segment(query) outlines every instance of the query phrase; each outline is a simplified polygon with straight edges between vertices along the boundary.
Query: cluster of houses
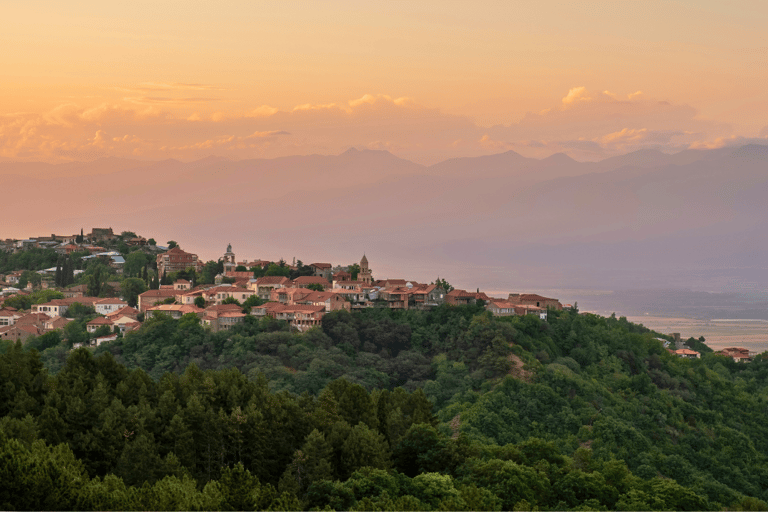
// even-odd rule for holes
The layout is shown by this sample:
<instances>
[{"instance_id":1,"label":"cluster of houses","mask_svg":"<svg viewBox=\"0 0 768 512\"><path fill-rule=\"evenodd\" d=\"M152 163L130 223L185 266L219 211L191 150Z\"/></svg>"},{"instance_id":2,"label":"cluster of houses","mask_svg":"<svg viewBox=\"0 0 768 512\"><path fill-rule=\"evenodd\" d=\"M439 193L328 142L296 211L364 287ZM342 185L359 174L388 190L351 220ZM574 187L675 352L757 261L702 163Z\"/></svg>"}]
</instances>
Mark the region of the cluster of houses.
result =
<instances>
[{"instance_id":1,"label":"cluster of houses","mask_svg":"<svg viewBox=\"0 0 768 512\"><path fill-rule=\"evenodd\" d=\"M325 313L342 309L349 311L373 307L386 307L392 309L429 309L445 303L455 305L474 304L481 300L490 313L499 316L535 314L545 319L548 308L563 309L558 300L533 294L511 294L505 299L490 298L484 293L455 289L447 290L435 283L428 284L402 279L374 280L367 257L363 254L355 280L346 267L335 267L329 263L313 263L308 266L314 275L292 279L282 276L253 277L253 271L235 271L238 266L249 268L268 266L271 262L261 260L237 262L230 244L223 257L224 273L217 277L217 285L191 287L191 282L180 280L140 295L138 308L148 316L158 313L179 317L187 313L199 314L204 324L215 330L227 329L244 318L246 314L226 302L236 300L241 304L254 295L265 303L251 307L248 314L258 317L270 317L287 322L300 331L320 324ZM171 272L202 265L196 255L184 252L179 246L157 256L158 272ZM209 305L206 309L195 306L202 303Z\"/></svg>"},{"instance_id":2,"label":"cluster of houses","mask_svg":"<svg viewBox=\"0 0 768 512\"><path fill-rule=\"evenodd\" d=\"M329 263L313 263L308 266L313 274L290 279L283 276L255 277L253 271L236 271L238 266L267 268L273 262L261 260L237 262L230 244L222 258L224 272L216 277L216 284L196 286L184 279L140 294L136 309L118 297L98 298L85 296L86 286L80 285L63 289L64 298L34 305L27 312L0 305L0 339L25 342L29 337L64 328L72 319L67 317L68 309L76 303L92 307L98 316L85 325L89 333L110 331L108 335L100 336L91 341L96 345L110 341L141 326L141 321L158 314L179 318L186 314L194 314L214 332L228 329L241 322L249 315L259 318L269 317L287 322L296 330L303 331L320 324L325 313L340 310L351 311L374 307L397 309L430 309L444 304L461 305L481 303L494 316L535 315L546 321L548 310L570 308L556 299L534 294L511 293L505 298L490 297L483 292L444 288L441 279L429 284L403 279L374 279L367 257L363 255L355 279L347 267L335 266ZM86 250L91 254L86 258L101 257L120 271L124 262L121 255L94 244L75 243L76 236L60 237L52 236L26 240L0 241L0 250L20 251L35 247L51 247L64 254ZM197 256L176 246L155 256L159 276L193 268L201 272L204 264ZM677 333L674 342L662 340L670 353L685 358L699 358L702 354L685 346ZM0 285L0 301L10 293L26 293L13 287L20 279L22 270L6 275ZM730 347L717 352L738 362L751 361L755 354L742 347ZM94 228L85 239L91 241L117 239L111 228ZM131 245L147 245L146 239L138 237L129 241ZM258 297L260 304L246 307L251 297ZM115 290L119 290L119 283L110 283Z\"/></svg>"},{"instance_id":3,"label":"cluster of houses","mask_svg":"<svg viewBox=\"0 0 768 512\"><path fill-rule=\"evenodd\" d=\"M655 338L662 342L668 352L682 358L691 359L700 359L701 353L686 347L679 333L672 333L674 340L670 341L660 338ZM755 352L750 352L747 348L739 347L729 347L715 352L715 354L721 355L732 359L737 362L750 362L756 354Z\"/></svg>"},{"instance_id":4,"label":"cluster of houses","mask_svg":"<svg viewBox=\"0 0 768 512\"><path fill-rule=\"evenodd\" d=\"M9 307L0 307L0 339L14 341L25 341L32 336L38 336L51 331L65 327L70 320L60 317L55 318L44 313L21 312Z\"/></svg>"},{"instance_id":5,"label":"cluster of houses","mask_svg":"<svg viewBox=\"0 0 768 512\"><path fill-rule=\"evenodd\" d=\"M91 232L86 234L41 236L22 240L12 239L0 240L0 251L16 253L36 248L45 248L54 250L61 255L87 252L88 256L82 256L85 260L98 258L117 272L121 273L126 260L120 252L108 249L98 244L122 239L119 235L115 234L111 228L93 228ZM150 247L147 238L137 236L122 241L129 247L146 247L155 251L164 251L164 247L154 245ZM18 270L5 276L4 280L7 285L17 285L24 271ZM43 275L53 275L57 269L54 267L37 271ZM78 275L83 270L74 270L74 275ZM43 280L43 287L47 287L48 283Z\"/></svg>"},{"instance_id":6,"label":"cluster of houses","mask_svg":"<svg viewBox=\"0 0 768 512\"><path fill-rule=\"evenodd\" d=\"M85 248L91 247L95 250L102 249L92 244L107 241L113 241L121 239L120 235L114 233L113 228L93 228L91 232L87 234L59 235L42 236L19 240L15 239L0 240L0 250L8 252L17 252L35 248L51 248L62 254L81 251ZM145 246L149 243L147 239L137 236L124 241L129 246Z\"/></svg>"},{"instance_id":7,"label":"cluster of houses","mask_svg":"<svg viewBox=\"0 0 768 512\"><path fill-rule=\"evenodd\" d=\"M87 324L87 330L91 333L106 325L113 334L95 343L112 340L119 333L127 333L141 325L140 321L160 313L177 319L188 313L196 314L212 331L227 330L251 315L258 318L269 317L287 322L297 330L302 331L320 324L325 313L342 309L350 311L374 307L408 310L433 308L443 304L460 305L482 303L488 311L497 316L536 315L545 320L549 308L563 309L558 300L534 294L511 294L505 299L489 297L485 293L454 289L445 290L439 279L434 283L428 284L402 279L375 280L367 258L364 254L354 279L349 267L334 266L329 263L313 263L308 266L313 274L290 279L282 276L255 277L252 271L236 271L237 266L267 268L272 262L262 260L237 262L230 244L222 259L224 272L216 278L216 284L196 286L183 278L140 294L135 309L119 298L85 297L85 285L63 289L65 298L34 305L32 311L25 313L9 308L0 309L0 339L24 340L64 326L68 323L67 310L74 302L93 307L99 316ZM201 271L204 263L194 254L188 253L177 246L156 255L158 274L164 275L192 268ZM108 239L115 236L111 229L94 228L88 239ZM64 251L74 241L52 236ZM22 272L15 272L5 277L6 284L17 282ZM248 308L241 307L256 295L262 303ZM12 292L25 293L11 288Z\"/></svg>"},{"instance_id":8,"label":"cluster of houses","mask_svg":"<svg viewBox=\"0 0 768 512\"><path fill-rule=\"evenodd\" d=\"M374 307L397 309L430 309L444 304L461 305L481 303L494 316L535 315L546 321L550 309L561 310L572 306L542 295L513 293L504 298L489 297L483 292L444 288L440 279L430 284L402 279L374 279L367 257L363 255L355 279L347 267L335 266L329 263L313 263L308 266L313 274L291 279L281 276L254 277L253 271L236 271L238 266L267 268L273 262L261 260L237 262L230 243L221 259L225 271L216 277L216 284L197 286L183 279L140 294L135 309L118 297L98 298L85 296L86 286L80 285L63 289L64 298L34 305L28 313L0 305L0 339L17 341L65 327L71 321L66 312L75 302L92 307L98 315L85 326L90 334L106 326L111 334L95 338L94 345L110 341L141 326L141 321L158 314L179 318L186 314L193 313L213 331L227 330L241 322L249 315L259 318L268 317L285 321L301 332L321 323L324 314L341 309L351 311ZM94 228L88 235L38 237L24 240L0 240L0 250L16 252L36 247L52 248L61 254L88 251L86 258L101 258L120 272L125 261L117 251L105 251L97 242L119 238L110 228ZM159 253L156 257L158 276L191 269L201 272L204 264L196 254L188 253L177 246L169 250L153 246ZM670 353L685 358L700 358L700 353L685 346L676 333L674 342L662 340ZM20 281L23 271L15 271L5 276L0 285L0 301L10 293L26 293L12 286ZM730 347L717 352L736 361L751 361L755 354L743 347ZM141 236L126 241L129 246L147 246L147 240ZM253 296L260 298L261 305L242 307ZM115 290L119 290L119 283L110 283Z\"/></svg>"},{"instance_id":9,"label":"cluster of houses","mask_svg":"<svg viewBox=\"0 0 768 512\"><path fill-rule=\"evenodd\" d=\"M747 362L751 361L756 354L743 347L729 347L716 352L718 354L728 357L732 358L735 362Z\"/></svg>"},{"instance_id":10,"label":"cluster of houses","mask_svg":"<svg viewBox=\"0 0 768 512\"><path fill-rule=\"evenodd\" d=\"M99 316L86 324L86 330L90 333L96 332L101 326L105 325L109 326L110 335L96 338L93 343L99 344L105 341L111 341L117 338L117 332L125 333L137 328L141 325L139 321L139 310L129 307L127 303L118 298L105 298L76 296L71 298L56 299L40 304L34 304L29 312L19 311L11 307L0 307L0 339L25 342L30 336L38 336L57 329L62 329L73 320L67 317L67 313L70 307L76 303L93 308Z\"/></svg>"}]
</instances>

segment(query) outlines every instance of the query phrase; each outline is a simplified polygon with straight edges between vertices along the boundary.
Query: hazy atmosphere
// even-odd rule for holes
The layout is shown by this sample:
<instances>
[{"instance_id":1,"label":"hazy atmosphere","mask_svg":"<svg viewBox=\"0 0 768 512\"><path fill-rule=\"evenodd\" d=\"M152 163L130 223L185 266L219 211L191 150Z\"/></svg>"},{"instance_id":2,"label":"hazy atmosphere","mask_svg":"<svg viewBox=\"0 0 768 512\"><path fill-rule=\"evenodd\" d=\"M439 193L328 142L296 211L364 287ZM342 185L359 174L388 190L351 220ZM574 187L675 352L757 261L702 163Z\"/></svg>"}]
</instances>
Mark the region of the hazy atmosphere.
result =
<instances>
[{"instance_id":1,"label":"hazy atmosphere","mask_svg":"<svg viewBox=\"0 0 768 512\"><path fill-rule=\"evenodd\" d=\"M0 63L0 155L6 158L55 162L92 159L108 156L191 160L212 155L238 159L303 154L337 154L351 147L386 150L418 163L433 164L451 157L489 154L511 149L526 156L543 157L561 151L579 160L595 160L649 146L665 151L741 144L768 136L767 50L765 36L768 7L763 1L675 1L566 3L554 1L494 2L398 2L377 6L346 1L295 4L228 0L220 2L166 0L107 3L85 0L66 3L43 0L35 3L13 2L6 7Z\"/></svg>"},{"instance_id":2,"label":"hazy atmosphere","mask_svg":"<svg viewBox=\"0 0 768 512\"><path fill-rule=\"evenodd\" d=\"M310 4L226 2L39 3L7 5L6 49L0 57L0 177L16 191L3 201L3 237L26 237L104 225L179 241L185 249L216 259L230 241L240 257L351 263L367 252L376 275L431 280L440 275L464 287L503 291L522 288L607 290L662 287L708 291L760 292L768 282L764 225L768 131L768 51L765 42L766 3L747 0L726 5L719 2L486 2L482 7L464 2L396 3L378 7L344 1Z\"/></svg>"},{"instance_id":3,"label":"hazy atmosphere","mask_svg":"<svg viewBox=\"0 0 768 512\"><path fill-rule=\"evenodd\" d=\"M0 35L0 420L0 510L96 510L751 511L768 507L768 0L501 0L268 2L251 0L16 1L4 2Z\"/></svg>"}]
</instances>

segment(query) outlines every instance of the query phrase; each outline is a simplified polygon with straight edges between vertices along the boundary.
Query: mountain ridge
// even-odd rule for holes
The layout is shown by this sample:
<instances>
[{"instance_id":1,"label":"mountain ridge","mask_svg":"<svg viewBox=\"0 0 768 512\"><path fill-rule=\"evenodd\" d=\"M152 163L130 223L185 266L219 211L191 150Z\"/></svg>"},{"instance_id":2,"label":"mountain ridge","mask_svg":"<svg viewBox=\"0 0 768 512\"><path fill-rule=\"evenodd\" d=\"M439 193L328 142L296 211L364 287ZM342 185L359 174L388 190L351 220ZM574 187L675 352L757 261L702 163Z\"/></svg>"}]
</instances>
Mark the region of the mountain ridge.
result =
<instances>
[{"instance_id":1,"label":"mountain ridge","mask_svg":"<svg viewBox=\"0 0 768 512\"><path fill-rule=\"evenodd\" d=\"M186 242L185 248L212 260L218 256L209 249L232 241L243 255L276 259L304 254L320 260L355 261L361 252L380 254L380 269L389 272L405 266L441 269L441 275L455 275L465 283L497 287L536 282L542 286L568 284L609 288L615 283L650 285L673 278L685 287L705 286L707 270L727 266L728 257L738 262L760 261L753 254L768 255L768 229L759 221L768 215L763 198L768 189L763 155L768 155L767 146L746 146L737 149L689 150L671 156L649 149L597 162L579 162L559 154L541 160L525 158L514 152L447 160L429 167L413 163L387 151L350 149L339 155L300 155L270 159L236 160L207 158L188 163L172 160L156 162L121 160L116 172L75 176L5 175L13 189L34 191L30 194L12 194L7 198L3 238L27 236L29 232L69 232L83 224L125 226ZM512 269L507 282L499 283L488 269ZM107 159L87 169L101 172ZM732 286L747 285L742 272ZM765 284L759 271L754 284ZM432 273L409 278L432 279ZM622 261L633 266L622 271ZM603 273L596 265L611 267Z\"/></svg>"}]
</instances>

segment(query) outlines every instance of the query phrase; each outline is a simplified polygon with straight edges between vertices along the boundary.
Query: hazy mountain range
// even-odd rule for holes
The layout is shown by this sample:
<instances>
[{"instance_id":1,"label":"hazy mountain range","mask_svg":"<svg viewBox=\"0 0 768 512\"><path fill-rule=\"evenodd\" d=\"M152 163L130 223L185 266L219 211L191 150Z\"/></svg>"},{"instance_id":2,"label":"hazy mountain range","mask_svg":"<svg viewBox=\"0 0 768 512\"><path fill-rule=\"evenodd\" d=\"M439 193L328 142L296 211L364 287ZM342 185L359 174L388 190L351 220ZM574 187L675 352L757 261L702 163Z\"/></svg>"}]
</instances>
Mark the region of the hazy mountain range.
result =
<instances>
[{"instance_id":1,"label":"hazy mountain range","mask_svg":"<svg viewBox=\"0 0 768 512\"><path fill-rule=\"evenodd\" d=\"M415 164L383 151L351 150L337 156L298 156L274 159L232 161L215 157L187 163L174 160L151 162L109 158L86 163L53 164L0 162L0 176L5 184L0 237L23 237L109 226L154 237L161 243L171 239L206 259L218 258L230 241L238 257L351 263L367 253L376 277L400 277L428 281L439 275L458 286L498 291L538 288L621 289L666 287L716 291L761 291L768 283L768 204L768 146L749 145L734 149L690 150L671 155L648 149L596 162L578 162L560 153L539 161L511 152L481 157L453 159L430 166Z\"/></svg>"}]
</instances>

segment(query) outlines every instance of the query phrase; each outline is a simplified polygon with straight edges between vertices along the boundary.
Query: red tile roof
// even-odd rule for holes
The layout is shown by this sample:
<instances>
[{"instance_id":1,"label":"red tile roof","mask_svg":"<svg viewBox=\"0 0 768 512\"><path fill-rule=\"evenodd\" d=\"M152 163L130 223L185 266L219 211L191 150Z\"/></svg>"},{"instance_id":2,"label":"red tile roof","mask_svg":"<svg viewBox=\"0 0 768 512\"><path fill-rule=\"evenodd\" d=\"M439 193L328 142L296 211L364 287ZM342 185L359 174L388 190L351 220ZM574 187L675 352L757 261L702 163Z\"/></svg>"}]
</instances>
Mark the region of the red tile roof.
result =
<instances>
[{"instance_id":1,"label":"red tile roof","mask_svg":"<svg viewBox=\"0 0 768 512\"><path fill-rule=\"evenodd\" d=\"M127 302L121 300L117 298L104 298L96 301L95 304L111 304L126 305L127 307Z\"/></svg>"},{"instance_id":2,"label":"red tile roof","mask_svg":"<svg viewBox=\"0 0 768 512\"><path fill-rule=\"evenodd\" d=\"M113 321L105 317L98 317L88 322L87 325L113 325Z\"/></svg>"},{"instance_id":3,"label":"red tile roof","mask_svg":"<svg viewBox=\"0 0 768 512\"><path fill-rule=\"evenodd\" d=\"M327 280L319 276L300 276L293 280L293 285L296 287L300 287L305 286L311 284L319 284L325 287L329 287L332 285Z\"/></svg>"},{"instance_id":4,"label":"red tile roof","mask_svg":"<svg viewBox=\"0 0 768 512\"><path fill-rule=\"evenodd\" d=\"M107 317L112 318L116 318L124 316L132 317L136 317L139 312L138 310L129 306L124 307L119 309L115 311L108 314Z\"/></svg>"},{"instance_id":5,"label":"red tile roof","mask_svg":"<svg viewBox=\"0 0 768 512\"><path fill-rule=\"evenodd\" d=\"M154 306L147 308L147 311L158 311L162 312L167 311L175 311L183 313L181 314L192 313L200 313L204 311L203 309L195 306L189 305L167 304L162 305Z\"/></svg>"},{"instance_id":6,"label":"red tile roof","mask_svg":"<svg viewBox=\"0 0 768 512\"><path fill-rule=\"evenodd\" d=\"M249 279L250 279L254 277L254 275L252 271L228 271L224 273L226 277L236 278Z\"/></svg>"},{"instance_id":7,"label":"red tile roof","mask_svg":"<svg viewBox=\"0 0 768 512\"><path fill-rule=\"evenodd\" d=\"M16 322L16 325L27 325L31 324L42 323L50 319L51 317L44 313L29 313L19 318Z\"/></svg>"},{"instance_id":8,"label":"red tile roof","mask_svg":"<svg viewBox=\"0 0 768 512\"><path fill-rule=\"evenodd\" d=\"M282 276L265 276L257 279L256 282L257 286L263 285L278 284L290 284L291 280L286 277Z\"/></svg>"},{"instance_id":9,"label":"red tile roof","mask_svg":"<svg viewBox=\"0 0 768 512\"><path fill-rule=\"evenodd\" d=\"M176 296L178 291L173 289L168 289L162 288L155 290L149 290L139 295L139 297L146 298L165 298L169 297Z\"/></svg>"}]
</instances>

